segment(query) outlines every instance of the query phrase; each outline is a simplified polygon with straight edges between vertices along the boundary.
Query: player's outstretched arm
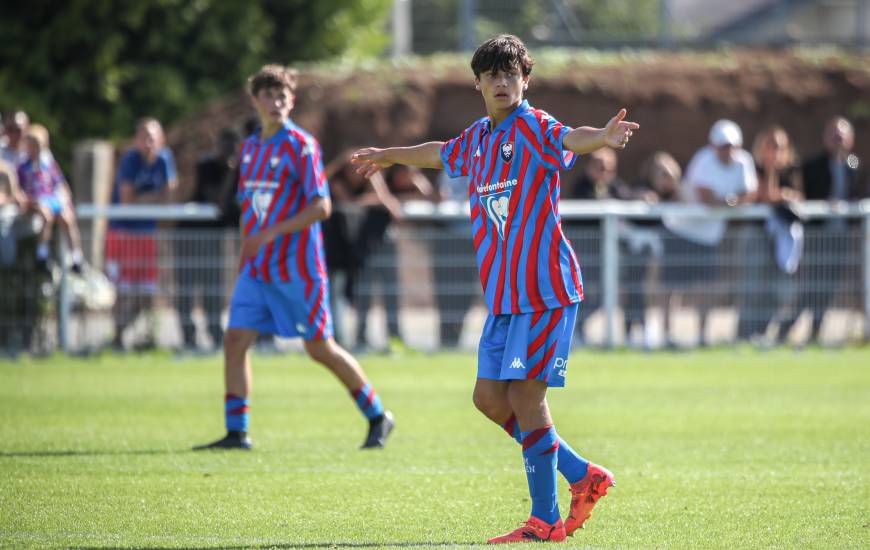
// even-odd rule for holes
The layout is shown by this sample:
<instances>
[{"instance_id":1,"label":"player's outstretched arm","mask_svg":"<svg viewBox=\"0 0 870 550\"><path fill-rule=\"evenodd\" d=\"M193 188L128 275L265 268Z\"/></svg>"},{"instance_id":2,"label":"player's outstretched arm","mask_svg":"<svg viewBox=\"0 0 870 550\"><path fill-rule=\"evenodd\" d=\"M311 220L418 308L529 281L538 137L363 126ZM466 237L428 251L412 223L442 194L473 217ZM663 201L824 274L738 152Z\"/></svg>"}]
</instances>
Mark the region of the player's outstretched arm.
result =
<instances>
[{"instance_id":1,"label":"player's outstretched arm","mask_svg":"<svg viewBox=\"0 0 870 550\"><path fill-rule=\"evenodd\" d=\"M563 142L564 147L578 154L589 153L605 146L617 149L624 149L635 130L639 129L639 124L623 120L628 112L623 108L610 120L604 128L580 127L574 129L565 136Z\"/></svg>"},{"instance_id":2,"label":"player's outstretched arm","mask_svg":"<svg viewBox=\"0 0 870 550\"><path fill-rule=\"evenodd\" d=\"M376 148L367 148L356 151L350 158L358 173L366 177L370 177L381 169L396 164L401 164L423 168L443 168L440 153L443 142L429 142L409 147L395 147L382 149Z\"/></svg>"}]
</instances>

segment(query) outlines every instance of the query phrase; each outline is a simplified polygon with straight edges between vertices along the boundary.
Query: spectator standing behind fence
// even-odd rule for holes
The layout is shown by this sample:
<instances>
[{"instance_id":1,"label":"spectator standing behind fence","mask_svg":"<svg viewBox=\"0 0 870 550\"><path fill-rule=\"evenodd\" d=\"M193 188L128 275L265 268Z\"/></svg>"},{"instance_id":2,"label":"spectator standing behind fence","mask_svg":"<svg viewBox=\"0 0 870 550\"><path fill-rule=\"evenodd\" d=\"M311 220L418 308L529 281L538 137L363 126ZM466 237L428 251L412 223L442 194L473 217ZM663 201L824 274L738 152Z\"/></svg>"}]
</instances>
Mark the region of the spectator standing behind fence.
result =
<instances>
[{"instance_id":1,"label":"spectator standing behind fence","mask_svg":"<svg viewBox=\"0 0 870 550\"><path fill-rule=\"evenodd\" d=\"M473 246L471 225L464 211L460 220L436 223L437 233L433 234L431 241L431 248L436 307L439 313L439 339L441 348L455 348L459 346L465 317L480 295L480 286L475 263L472 254L474 250ZM454 201L464 206L468 206L469 180L467 176L450 177L447 171L442 171L437 180L438 197L440 201Z\"/></svg>"},{"instance_id":2,"label":"spectator standing behind fence","mask_svg":"<svg viewBox=\"0 0 870 550\"><path fill-rule=\"evenodd\" d=\"M738 338L751 340L758 345L766 346L771 343L767 334L769 326L785 306L794 305L796 282L794 275L800 262L803 246L803 227L791 204L803 200L801 173L787 132L779 125L765 127L756 137L752 149L758 181L758 188L754 202L771 206L771 214L765 222L763 235L757 225L748 226L746 234L739 244L738 255L742 263L738 297L739 316L738 327Z\"/></svg>"},{"instance_id":3,"label":"spectator standing behind fence","mask_svg":"<svg viewBox=\"0 0 870 550\"><path fill-rule=\"evenodd\" d=\"M106 271L116 286L118 295L114 311L115 330L114 345L117 349L123 349L122 337L125 329L139 314L147 311L150 315L149 326L143 347L154 346L153 298L157 291L158 275L158 259L157 222L153 219L114 219L110 221L106 242ZM126 152L121 159L111 198L111 204L140 205L167 203L177 185L176 167L171 151L164 146L165 138L161 124L155 118L145 117L138 122L133 148Z\"/></svg>"},{"instance_id":4,"label":"spectator standing behind fence","mask_svg":"<svg viewBox=\"0 0 870 550\"><path fill-rule=\"evenodd\" d=\"M581 262L585 295L584 301L577 320L576 332L582 339L586 320L600 307L601 285L601 222L596 218L563 222L570 230L569 237ZM570 186L566 186L562 194L562 198L581 200L599 200L625 198L629 197L628 186L617 174L618 162L615 152L607 147L592 152L588 155L581 176Z\"/></svg>"},{"instance_id":5,"label":"spectator standing behind fence","mask_svg":"<svg viewBox=\"0 0 870 550\"><path fill-rule=\"evenodd\" d=\"M659 279L660 260L663 254L663 245L658 220L639 220L619 224L620 251L624 259L620 264L620 286L623 306L626 338L629 345L633 345L631 329L637 325L641 329L643 349L652 349L655 344L650 325L646 321L647 306L651 304L657 305L663 311L665 343L669 346L671 342L669 335L670 320L668 295L652 287ZM622 198L641 201L651 204L679 201L680 167L670 154L661 151L653 154L642 163L638 179L630 186L625 186Z\"/></svg>"},{"instance_id":6,"label":"spectator standing behind fence","mask_svg":"<svg viewBox=\"0 0 870 550\"><path fill-rule=\"evenodd\" d=\"M49 149L49 133L43 125L34 124L29 127L24 140L25 150L24 160L18 167L18 181L23 194L25 212L33 211L44 220L36 253L37 268L46 273L50 272L49 261L50 252L49 246L55 222L59 225L63 234L70 241L72 270L80 274L83 260L81 241L69 186Z\"/></svg>"},{"instance_id":7,"label":"spectator standing behind fence","mask_svg":"<svg viewBox=\"0 0 870 550\"><path fill-rule=\"evenodd\" d=\"M846 219L832 219L822 222L808 222L807 227L807 238L805 254L800 275L798 304L792 311L792 316L782 320L780 333L786 335L804 309L809 308L812 314L810 341L816 341L819 337L825 312L831 304L835 291L847 281L851 254L859 252L851 249L849 225ZM854 131L850 122L842 117L835 117L828 121L823 133L824 151L806 161L801 168L805 199L829 201L833 204L862 198L866 193L860 188L860 160L852 151L854 143Z\"/></svg>"},{"instance_id":8,"label":"spectator standing behind fence","mask_svg":"<svg viewBox=\"0 0 870 550\"><path fill-rule=\"evenodd\" d=\"M712 304L711 299L724 292L716 283L722 284L724 278L719 271L717 250L725 235L727 224L725 220L706 215L702 217L664 216L665 227L677 237L669 236L665 239L665 261L664 280L675 291L694 291L699 318L699 345L705 345L707 315ZM757 188L757 180L754 163L751 154L742 148L742 131L736 123L724 119L716 122L711 128L708 138L709 144L701 149L693 156L687 168L682 190L687 202L717 207L734 206L752 201Z\"/></svg>"},{"instance_id":9,"label":"spectator standing behind fence","mask_svg":"<svg viewBox=\"0 0 870 550\"><path fill-rule=\"evenodd\" d=\"M205 312L208 333L214 348L220 349L222 341L221 315L224 303L224 295L221 276L224 270L224 238L226 229L238 227L240 212L235 197L239 176L238 162L239 134L233 129L225 128L219 132L216 149L213 153L197 162L193 192L190 198L192 202L217 206L220 213L218 219L181 221L178 225L175 240L176 306L182 328L183 348L190 350L196 349L196 329L191 316L194 296L199 290Z\"/></svg>"},{"instance_id":10,"label":"spectator standing behind fence","mask_svg":"<svg viewBox=\"0 0 870 550\"><path fill-rule=\"evenodd\" d=\"M367 347L367 318L373 294L374 282L378 282L385 309L390 348L401 345L401 332L399 324L400 291L399 282L399 264L396 252L396 235L390 231L394 221L402 221L401 203L411 200L434 200L434 188L426 177L418 169L403 165L394 165L386 170L382 181L375 175L371 180L374 191L371 198L363 203L366 207L357 247L362 253L363 258L360 275L355 292L355 305L358 317L357 332L357 346Z\"/></svg>"},{"instance_id":11,"label":"spectator standing behind fence","mask_svg":"<svg viewBox=\"0 0 870 550\"><path fill-rule=\"evenodd\" d=\"M330 294L330 306L337 320L334 324L335 339L342 345L347 345L347 340L343 330L337 295L343 295L349 304L354 302L358 279L370 247L360 245L365 238L361 230L368 206L383 204L397 217L401 217L401 204L387 191L386 184L380 175L370 182L357 173L349 161L351 149L335 157L324 169L332 199L333 211L329 218L321 222L330 283L333 290Z\"/></svg>"}]
</instances>

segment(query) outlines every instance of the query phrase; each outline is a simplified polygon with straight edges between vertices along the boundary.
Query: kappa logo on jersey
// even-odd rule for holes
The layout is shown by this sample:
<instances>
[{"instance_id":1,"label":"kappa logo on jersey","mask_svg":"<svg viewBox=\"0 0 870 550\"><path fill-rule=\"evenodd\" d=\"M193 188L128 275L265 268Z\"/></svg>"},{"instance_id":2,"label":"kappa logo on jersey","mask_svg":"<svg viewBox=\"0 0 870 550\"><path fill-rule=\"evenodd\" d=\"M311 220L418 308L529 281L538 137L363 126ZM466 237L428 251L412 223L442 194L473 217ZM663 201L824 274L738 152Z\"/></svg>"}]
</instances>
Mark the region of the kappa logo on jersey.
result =
<instances>
[{"instance_id":1,"label":"kappa logo on jersey","mask_svg":"<svg viewBox=\"0 0 870 550\"><path fill-rule=\"evenodd\" d=\"M271 157L270 162L270 168L273 169L277 166L279 162L279 158L277 157Z\"/></svg>"},{"instance_id":2,"label":"kappa logo on jersey","mask_svg":"<svg viewBox=\"0 0 870 550\"><path fill-rule=\"evenodd\" d=\"M511 190L481 197L480 199L487 215L495 226L501 239L504 240L504 234L505 228L509 214Z\"/></svg>"},{"instance_id":3,"label":"kappa logo on jersey","mask_svg":"<svg viewBox=\"0 0 870 550\"><path fill-rule=\"evenodd\" d=\"M515 357L512 362L510 366L511 369L524 369L525 367L523 363L519 358L520 357Z\"/></svg>"},{"instance_id":4,"label":"kappa logo on jersey","mask_svg":"<svg viewBox=\"0 0 870 550\"><path fill-rule=\"evenodd\" d=\"M250 154L246 154L245 156L244 154L243 161L244 163L248 163L250 162L252 157L251 156Z\"/></svg>"},{"instance_id":5,"label":"kappa logo on jersey","mask_svg":"<svg viewBox=\"0 0 870 550\"><path fill-rule=\"evenodd\" d=\"M504 162L510 162L512 159L514 150L512 142L506 142L501 145L500 150L501 157Z\"/></svg>"}]
</instances>

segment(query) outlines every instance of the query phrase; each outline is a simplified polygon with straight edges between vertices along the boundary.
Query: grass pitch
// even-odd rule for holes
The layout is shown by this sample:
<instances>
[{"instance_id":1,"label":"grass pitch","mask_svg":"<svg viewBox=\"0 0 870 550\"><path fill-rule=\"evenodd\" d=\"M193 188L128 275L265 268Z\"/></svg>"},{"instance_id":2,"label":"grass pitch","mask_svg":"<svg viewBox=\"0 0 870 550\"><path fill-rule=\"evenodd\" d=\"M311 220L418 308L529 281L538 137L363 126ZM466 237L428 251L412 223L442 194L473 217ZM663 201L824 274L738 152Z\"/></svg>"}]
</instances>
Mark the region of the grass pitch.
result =
<instances>
[{"instance_id":1,"label":"grass pitch","mask_svg":"<svg viewBox=\"0 0 870 550\"><path fill-rule=\"evenodd\" d=\"M529 502L519 446L475 411L469 399L476 367L473 355L413 355L396 358L365 357L363 363L388 407L396 413L397 428L386 451L359 452L366 427L351 401L331 375L301 356L254 357L255 381L252 409L253 452L192 453L188 447L222 435L222 371L219 357L181 361L159 354L127 357L107 355L85 360L60 358L0 362L0 545L13 547L298 548L473 546L512 528L528 516ZM870 352L862 350L757 353L747 350L665 354L578 352L571 357L567 389L551 392L551 406L560 434L580 452L614 471L618 484L568 546L608 548L870 548ZM569 500L564 480L559 490L563 516Z\"/></svg>"}]
</instances>

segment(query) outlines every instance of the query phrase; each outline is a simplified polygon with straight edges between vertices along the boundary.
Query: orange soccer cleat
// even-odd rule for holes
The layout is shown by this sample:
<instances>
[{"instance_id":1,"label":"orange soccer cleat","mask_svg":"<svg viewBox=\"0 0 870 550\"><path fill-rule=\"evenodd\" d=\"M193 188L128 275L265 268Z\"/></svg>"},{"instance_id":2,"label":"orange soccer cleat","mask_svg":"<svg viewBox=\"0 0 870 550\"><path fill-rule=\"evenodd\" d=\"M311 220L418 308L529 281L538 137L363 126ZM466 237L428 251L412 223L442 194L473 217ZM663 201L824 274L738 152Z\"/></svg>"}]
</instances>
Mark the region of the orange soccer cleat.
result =
<instances>
[{"instance_id":1,"label":"orange soccer cleat","mask_svg":"<svg viewBox=\"0 0 870 550\"><path fill-rule=\"evenodd\" d=\"M555 524L551 525L532 515L522 526L507 534L493 538L488 540L488 543L493 544L523 542L564 542L566 539L566 533L561 519L557 520Z\"/></svg>"},{"instance_id":2,"label":"orange soccer cleat","mask_svg":"<svg viewBox=\"0 0 870 550\"><path fill-rule=\"evenodd\" d=\"M602 467L589 462L587 473L584 478L570 486L572 496L569 516L565 522L565 531L568 536L572 536L577 529L582 527L585 521L591 516L591 512L596 503L601 497L606 495L609 487L615 485L613 473Z\"/></svg>"}]
</instances>

